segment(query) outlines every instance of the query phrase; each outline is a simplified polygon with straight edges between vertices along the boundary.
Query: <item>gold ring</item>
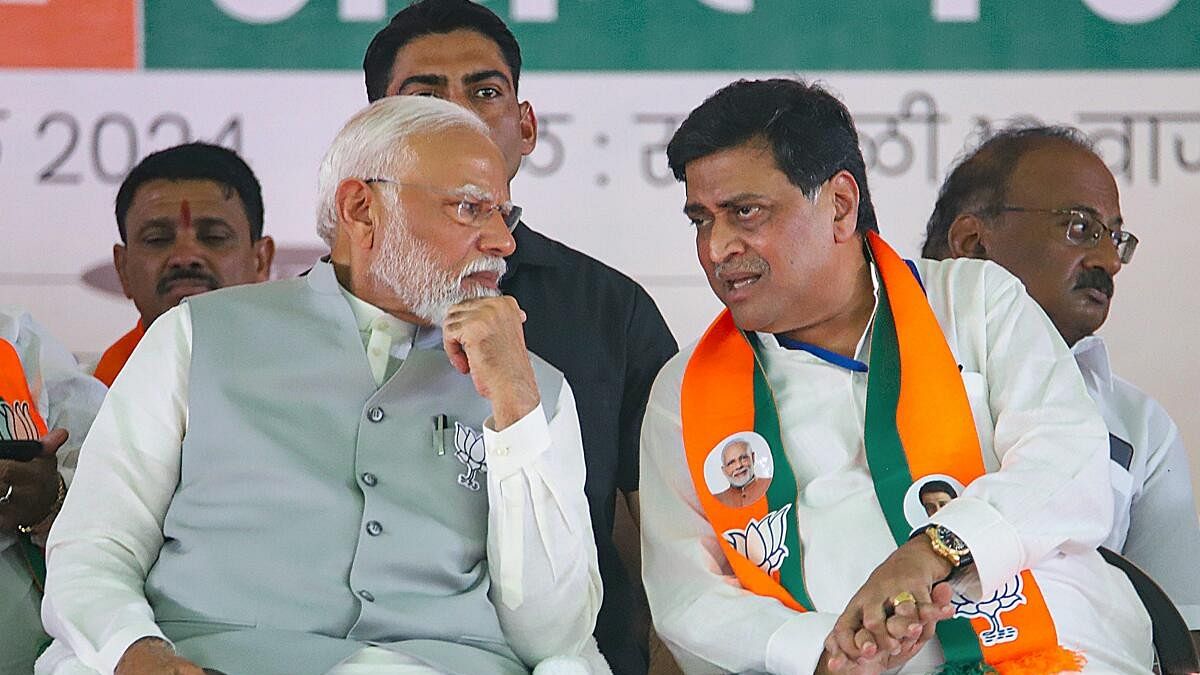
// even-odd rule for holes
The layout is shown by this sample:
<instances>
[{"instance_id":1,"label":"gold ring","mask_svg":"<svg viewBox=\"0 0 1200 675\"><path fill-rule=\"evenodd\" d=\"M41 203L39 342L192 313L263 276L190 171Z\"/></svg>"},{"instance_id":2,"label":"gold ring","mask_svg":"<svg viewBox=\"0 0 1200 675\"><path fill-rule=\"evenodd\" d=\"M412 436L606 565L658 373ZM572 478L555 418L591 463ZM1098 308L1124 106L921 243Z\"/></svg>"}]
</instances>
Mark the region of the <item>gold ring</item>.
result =
<instances>
[{"instance_id":1,"label":"gold ring","mask_svg":"<svg viewBox=\"0 0 1200 675\"><path fill-rule=\"evenodd\" d=\"M916 603L916 598L910 591L904 591L894 596L890 601L892 607L894 608L903 603L909 602Z\"/></svg>"}]
</instances>

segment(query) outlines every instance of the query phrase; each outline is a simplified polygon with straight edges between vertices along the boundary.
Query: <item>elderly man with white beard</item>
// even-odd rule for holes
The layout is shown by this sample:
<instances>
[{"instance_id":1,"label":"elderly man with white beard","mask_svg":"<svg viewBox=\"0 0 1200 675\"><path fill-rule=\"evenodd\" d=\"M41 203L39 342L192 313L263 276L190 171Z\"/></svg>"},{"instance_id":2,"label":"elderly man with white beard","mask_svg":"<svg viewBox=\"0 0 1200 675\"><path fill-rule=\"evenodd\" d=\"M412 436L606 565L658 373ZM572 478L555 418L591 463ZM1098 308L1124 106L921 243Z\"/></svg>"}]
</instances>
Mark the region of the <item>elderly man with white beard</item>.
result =
<instances>
[{"instance_id":1,"label":"elderly man with white beard","mask_svg":"<svg viewBox=\"0 0 1200 675\"><path fill-rule=\"evenodd\" d=\"M524 349L522 309L496 289L514 242L509 230L519 212L509 201L504 161L482 122L468 111L436 99L399 97L380 100L353 117L334 140L320 171L318 226L332 253L302 278L231 288L191 299L156 320L111 391L84 446L75 484L51 537L44 619L57 641L38 663L38 673L199 674L204 667L232 675L317 675L525 673L548 657L587 650L602 595L584 486L584 467L574 399L560 373Z\"/></svg>"}]
</instances>

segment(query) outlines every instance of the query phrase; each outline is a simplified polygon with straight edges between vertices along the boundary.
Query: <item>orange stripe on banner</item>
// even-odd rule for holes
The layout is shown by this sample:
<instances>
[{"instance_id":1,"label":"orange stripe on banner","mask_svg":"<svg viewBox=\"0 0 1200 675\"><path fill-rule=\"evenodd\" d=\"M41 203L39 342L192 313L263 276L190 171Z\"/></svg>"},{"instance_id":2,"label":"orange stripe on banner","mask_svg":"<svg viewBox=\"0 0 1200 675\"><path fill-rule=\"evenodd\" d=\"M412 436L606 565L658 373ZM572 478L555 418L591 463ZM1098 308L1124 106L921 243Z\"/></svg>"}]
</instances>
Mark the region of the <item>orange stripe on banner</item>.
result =
<instances>
[{"instance_id":1,"label":"orange stripe on banner","mask_svg":"<svg viewBox=\"0 0 1200 675\"><path fill-rule=\"evenodd\" d=\"M704 474L704 463L709 454L728 436L739 431L753 431L755 418L753 392L754 352L734 323L731 315L726 309L708 329L695 348L685 371L681 393L681 415L686 459L697 496L702 508L711 524L734 574L748 591L762 596L773 597L795 611L805 611L779 582L777 576L769 575L733 549L722 534L729 529L744 529L749 518L762 519L767 513L767 502L765 498L749 507L736 509L725 506L709 490Z\"/></svg>"},{"instance_id":2,"label":"orange stripe on banner","mask_svg":"<svg viewBox=\"0 0 1200 675\"><path fill-rule=\"evenodd\" d=\"M940 472L951 475L965 485L986 472L971 411L955 359L919 284L905 262L872 231L868 236L876 264L880 270L894 317L901 362L901 386L897 412L897 423L913 479Z\"/></svg>"},{"instance_id":3,"label":"orange stripe on banner","mask_svg":"<svg viewBox=\"0 0 1200 675\"><path fill-rule=\"evenodd\" d=\"M23 417L27 406L28 420L33 424L36 437L28 439L18 437L18 440L34 440L47 434L47 426L37 409L36 403L31 394L23 367L15 348L6 340L0 339L0 398L10 409L9 420L15 419L12 414L19 405L18 417Z\"/></svg>"},{"instance_id":4,"label":"orange stripe on banner","mask_svg":"<svg viewBox=\"0 0 1200 675\"><path fill-rule=\"evenodd\" d=\"M0 2L0 66L20 68L91 68L132 69L136 67L136 0L44 0L33 4L9 4Z\"/></svg>"},{"instance_id":5,"label":"orange stripe on banner","mask_svg":"<svg viewBox=\"0 0 1200 675\"><path fill-rule=\"evenodd\" d=\"M897 424L913 480L935 473L949 474L966 486L986 472L973 417L956 361L920 285L905 262L876 233L868 232L868 241L885 286L895 322L901 365L901 386L897 412ZM1017 627L1029 637L988 647L981 644L984 660L1003 670L1003 663L1035 655L1061 653L1069 658L1077 656L1060 648L1054 623L1033 574L1027 570L1021 573L1022 589L1026 602L1002 613L1003 621ZM977 634L991 627L985 619L972 618L971 622Z\"/></svg>"}]
</instances>

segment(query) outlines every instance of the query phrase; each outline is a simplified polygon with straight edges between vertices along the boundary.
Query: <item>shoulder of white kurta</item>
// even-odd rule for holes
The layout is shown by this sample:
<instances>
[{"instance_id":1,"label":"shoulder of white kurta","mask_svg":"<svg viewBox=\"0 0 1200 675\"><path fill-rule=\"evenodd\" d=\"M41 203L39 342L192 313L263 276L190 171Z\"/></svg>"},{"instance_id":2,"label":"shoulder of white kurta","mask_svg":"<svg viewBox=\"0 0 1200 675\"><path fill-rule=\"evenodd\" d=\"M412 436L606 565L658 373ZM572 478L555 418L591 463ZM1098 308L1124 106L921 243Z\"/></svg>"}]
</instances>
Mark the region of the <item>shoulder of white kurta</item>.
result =
<instances>
[{"instance_id":1,"label":"shoulder of white kurta","mask_svg":"<svg viewBox=\"0 0 1200 675\"><path fill-rule=\"evenodd\" d=\"M661 411L667 411L678 417L681 387L685 370L697 344L693 343L682 349L668 360L660 370L654 381L649 398L648 409L657 408Z\"/></svg>"},{"instance_id":2,"label":"shoulder of white kurta","mask_svg":"<svg viewBox=\"0 0 1200 675\"><path fill-rule=\"evenodd\" d=\"M1132 383L1119 376L1113 376L1113 390L1102 406L1106 417L1111 413L1119 419L1129 434L1142 436L1152 448L1162 445L1178 433L1176 424L1164 407L1152 397ZM1124 439L1132 442L1143 439Z\"/></svg>"}]
</instances>

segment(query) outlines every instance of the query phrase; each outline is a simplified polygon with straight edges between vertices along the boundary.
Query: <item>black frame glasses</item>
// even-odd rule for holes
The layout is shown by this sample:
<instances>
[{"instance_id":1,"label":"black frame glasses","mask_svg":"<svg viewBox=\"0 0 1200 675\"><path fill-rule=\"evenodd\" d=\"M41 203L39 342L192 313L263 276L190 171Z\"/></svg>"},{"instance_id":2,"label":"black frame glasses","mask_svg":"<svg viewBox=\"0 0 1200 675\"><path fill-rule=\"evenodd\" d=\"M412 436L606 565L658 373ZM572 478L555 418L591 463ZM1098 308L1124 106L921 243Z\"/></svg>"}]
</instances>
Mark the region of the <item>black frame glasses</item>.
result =
<instances>
[{"instance_id":1,"label":"black frame glasses","mask_svg":"<svg viewBox=\"0 0 1200 675\"><path fill-rule=\"evenodd\" d=\"M1067 221L1060 224L1065 227L1066 240L1073 245L1089 248L1095 247L1106 233L1117 250L1119 260L1123 264L1127 264L1131 261L1139 241L1135 235L1125 230L1115 230L1105 224L1097 215L1085 210L1074 208L1061 208L1057 209L1024 207L1007 205L1002 205L995 208L995 212L1037 213L1069 217Z\"/></svg>"}]
</instances>

